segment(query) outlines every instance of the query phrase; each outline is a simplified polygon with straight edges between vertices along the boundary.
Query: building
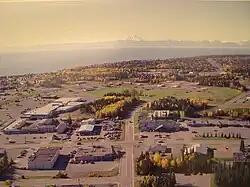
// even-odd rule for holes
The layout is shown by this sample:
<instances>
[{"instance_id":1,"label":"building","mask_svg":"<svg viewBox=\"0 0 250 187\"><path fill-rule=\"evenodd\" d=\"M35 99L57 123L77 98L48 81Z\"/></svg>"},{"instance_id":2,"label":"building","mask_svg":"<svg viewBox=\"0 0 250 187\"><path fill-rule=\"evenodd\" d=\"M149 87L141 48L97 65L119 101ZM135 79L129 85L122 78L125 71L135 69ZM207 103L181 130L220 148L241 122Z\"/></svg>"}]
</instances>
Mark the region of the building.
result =
<instances>
[{"instance_id":1,"label":"building","mask_svg":"<svg viewBox=\"0 0 250 187\"><path fill-rule=\"evenodd\" d=\"M116 152L113 146L109 147L111 148L106 148L99 146L99 148L94 147L90 148L80 148L78 149L76 154L74 158L74 159L76 162L87 161L112 161L117 158L118 154L117 150Z\"/></svg>"},{"instance_id":2,"label":"building","mask_svg":"<svg viewBox=\"0 0 250 187\"><path fill-rule=\"evenodd\" d=\"M54 166L59 156L60 152L60 148L50 148L46 147L48 148L40 148L34 153L29 157L28 162L28 169L34 170L43 169L52 169Z\"/></svg>"},{"instance_id":3,"label":"building","mask_svg":"<svg viewBox=\"0 0 250 187\"><path fill-rule=\"evenodd\" d=\"M58 114L67 113L75 111L79 109L83 106L83 102L69 102L65 105L61 106L56 109L56 113Z\"/></svg>"},{"instance_id":4,"label":"building","mask_svg":"<svg viewBox=\"0 0 250 187\"><path fill-rule=\"evenodd\" d=\"M184 111L178 111L162 110L157 110L152 113L149 113L149 118L150 116L151 120L168 119L179 119L180 117L184 117Z\"/></svg>"},{"instance_id":5,"label":"building","mask_svg":"<svg viewBox=\"0 0 250 187\"><path fill-rule=\"evenodd\" d=\"M43 107L38 108L28 112L24 113L23 116L24 118L37 119L44 119L54 117L52 116L56 115L56 109L60 107L60 104L56 103L51 103Z\"/></svg>"},{"instance_id":6,"label":"building","mask_svg":"<svg viewBox=\"0 0 250 187\"><path fill-rule=\"evenodd\" d=\"M169 133L173 132L184 131L188 131L188 128L183 127L178 125L175 121L165 120L149 121L145 120L147 121L140 121L139 124L140 130L143 132L169 132Z\"/></svg>"},{"instance_id":7,"label":"building","mask_svg":"<svg viewBox=\"0 0 250 187\"><path fill-rule=\"evenodd\" d=\"M59 103L63 105L66 105L70 102L81 102L82 100L82 98L80 97L63 97L65 98L60 98L52 102L55 103Z\"/></svg>"},{"instance_id":8,"label":"building","mask_svg":"<svg viewBox=\"0 0 250 187\"><path fill-rule=\"evenodd\" d=\"M165 145L157 144L158 145L150 146L148 150L148 151L150 155L152 155L158 152L160 154L166 155L167 154L171 154L171 148L169 148Z\"/></svg>"},{"instance_id":9,"label":"building","mask_svg":"<svg viewBox=\"0 0 250 187\"><path fill-rule=\"evenodd\" d=\"M100 134L101 126L99 126L88 124L85 124L81 125L79 129L78 128L77 133L81 134L82 135L88 136L92 135L96 135Z\"/></svg>"},{"instance_id":10,"label":"building","mask_svg":"<svg viewBox=\"0 0 250 187\"><path fill-rule=\"evenodd\" d=\"M96 123L95 119L91 118L84 120L81 121L81 124L90 124L94 125Z\"/></svg>"},{"instance_id":11,"label":"building","mask_svg":"<svg viewBox=\"0 0 250 187\"><path fill-rule=\"evenodd\" d=\"M193 145L192 145L188 147L187 146L184 150L184 154L188 154L195 153L202 154L206 155L207 153L207 149L208 149L206 145L202 144L195 144Z\"/></svg>"},{"instance_id":12,"label":"building","mask_svg":"<svg viewBox=\"0 0 250 187\"><path fill-rule=\"evenodd\" d=\"M20 133L20 130L19 130L22 126L26 124L27 120L28 119L18 119L3 129L4 133L7 134L16 134Z\"/></svg>"}]
</instances>

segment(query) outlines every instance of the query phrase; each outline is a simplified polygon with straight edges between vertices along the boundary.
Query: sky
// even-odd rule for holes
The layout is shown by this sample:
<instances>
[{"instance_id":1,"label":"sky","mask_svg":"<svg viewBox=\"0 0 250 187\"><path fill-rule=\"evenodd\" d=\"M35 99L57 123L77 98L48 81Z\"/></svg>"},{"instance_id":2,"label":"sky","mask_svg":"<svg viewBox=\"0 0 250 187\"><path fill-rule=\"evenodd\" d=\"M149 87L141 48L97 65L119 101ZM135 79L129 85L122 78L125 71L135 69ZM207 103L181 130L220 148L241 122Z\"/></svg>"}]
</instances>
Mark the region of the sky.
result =
<instances>
[{"instance_id":1,"label":"sky","mask_svg":"<svg viewBox=\"0 0 250 187\"><path fill-rule=\"evenodd\" d=\"M250 2L212 1L172 0L73 0L69 1L49 0L0 0L0 51L7 49L18 47L30 47L40 45L60 44L69 43L84 43L125 39L129 35L136 35L141 37L145 40L166 40L170 39L177 40L210 40L233 41L250 40Z\"/></svg>"}]
</instances>

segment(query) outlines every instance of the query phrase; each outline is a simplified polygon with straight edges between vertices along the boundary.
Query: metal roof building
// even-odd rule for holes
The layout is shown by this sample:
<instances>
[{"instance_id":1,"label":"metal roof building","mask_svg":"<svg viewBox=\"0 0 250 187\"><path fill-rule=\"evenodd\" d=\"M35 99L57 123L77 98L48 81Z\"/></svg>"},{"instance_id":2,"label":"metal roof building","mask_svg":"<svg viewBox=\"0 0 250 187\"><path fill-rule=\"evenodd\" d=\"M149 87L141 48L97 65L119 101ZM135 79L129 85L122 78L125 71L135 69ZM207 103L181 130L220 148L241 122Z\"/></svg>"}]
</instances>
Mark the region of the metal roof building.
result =
<instances>
[{"instance_id":1,"label":"metal roof building","mask_svg":"<svg viewBox=\"0 0 250 187\"><path fill-rule=\"evenodd\" d=\"M82 124L78 130L78 132L93 132L94 130L95 125L88 124L84 124L83 126Z\"/></svg>"},{"instance_id":2,"label":"metal roof building","mask_svg":"<svg viewBox=\"0 0 250 187\"><path fill-rule=\"evenodd\" d=\"M52 169L54 165L58 158L59 154L60 148L56 148L48 147L50 148L42 147L44 148L40 148L32 155L31 156L28 161L28 169Z\"/></svg>"}]
</instances>

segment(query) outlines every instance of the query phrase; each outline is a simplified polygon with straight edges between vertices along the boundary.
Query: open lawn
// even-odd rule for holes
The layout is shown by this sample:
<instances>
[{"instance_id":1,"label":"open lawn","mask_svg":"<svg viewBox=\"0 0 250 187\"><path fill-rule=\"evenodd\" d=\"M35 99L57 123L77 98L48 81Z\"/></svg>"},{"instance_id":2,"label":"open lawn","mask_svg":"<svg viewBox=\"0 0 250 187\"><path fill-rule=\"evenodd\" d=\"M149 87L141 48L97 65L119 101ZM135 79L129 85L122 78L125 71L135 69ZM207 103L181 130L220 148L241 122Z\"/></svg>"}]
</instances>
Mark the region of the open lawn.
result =
<instances>
[{"instance_id":1,"label":"open lawn","mask_svg":"<svg viewBox=\"0 0 250 187\"><path fill-rule=\"evenodd\" d=\"M209 103L214 104L219 104L223 103L240 94L241 92L238 90L229 88L221 87L212 87L204 91L200 91L202 92L196 91L191 91L189 92L185 90L187 89L181 88L172 88L160 89L156 89L152 90L144 91L145 94L152 95L152 97L150 97L144 98L147 100L153 100L168 96L174 96L178 98L189 98L196 99L200 98L201 99L205 99L210 100Z\"/></svg>"},{"instance_id":2,"label":"open lawn","mask_svg":"<svg viewBox=\"0 0 250 187\"><path fill-rule=\"evenodd\" d=\"M108 87L99 89L92 91L85 92L86 95L96 96L97 97L101 97L105 94L111 92L121 92L126 89L131 89L134 87L124 86L119 86L115 87Z\"/></svg>"},{"instance_id":3,"label":"open lawn","mask_svg":"<svg viewBox=\"0 0 250 187\"><path fill-rule=\"evenodd\" d=\"M190 98L199 99L197 98L204 99L208 99L210 104L215 104L215 105L223 103L240 94L241 92L238 90L229 88L221 87L211 87L204 91L195 91L197 90L189 91L184 88L160 88L162 89L157 88L150 90L143 90L143 95L148 95L146 96L142 96L141 99L143 100L150 101L158 99L163 97L170 96L174 96L178 98ZM119 86L117 87L109 87L98 89L94 91L85 92L86 97L87 96L89 95L97 97L102 97L105 93L112 92L121 92L126 89L131 89L134 87L132 86ZM142 90L142 89L135 88L138 90Z\"/></svg>"}]
</instances>

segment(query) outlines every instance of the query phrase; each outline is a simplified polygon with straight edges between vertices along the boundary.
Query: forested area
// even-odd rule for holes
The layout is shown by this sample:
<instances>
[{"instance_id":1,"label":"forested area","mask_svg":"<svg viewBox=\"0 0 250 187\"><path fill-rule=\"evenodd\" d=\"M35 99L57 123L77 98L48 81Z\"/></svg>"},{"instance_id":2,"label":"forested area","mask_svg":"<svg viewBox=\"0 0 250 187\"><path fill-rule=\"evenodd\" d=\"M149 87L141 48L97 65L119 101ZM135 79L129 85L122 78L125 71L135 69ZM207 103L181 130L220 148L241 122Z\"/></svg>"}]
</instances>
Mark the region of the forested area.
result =
<instances>
[{"instance_id":1,"label":"forested area","mask_svg":"<svg viewBox=\"0 0 250 187\"><path fill-rule=\"evenodd\" d=\"M139 97L139 93L138 91L133 89L134 90L125 90L121 93L115 93L113 92L105 94L101 99L98 99L94 101L84 105L84 106L81 110L82 112L95 113L95 114L97 118L114 117L124 117L129 113L127 112L132 111L133 107L134 107L139 104L140 100Z\"/></svg>"},{"instance_id":2,"label":"forested area","mask_svg":"<svg viewBox=\"0 0 250 187\"><path fill-rule=\"evenodd\" d=\"M9 161L6 153L0 160L0 176L3 176L7 171L14 163L12 159L10 160Z\"/></svg>"},{"instance_id":3,"label":"forested area","mask_svg":"<svg viewBox=\"0 0 250 187\"><path fill-rule=\"evenodd\" d=\"M214 161L212 160L213 156L213 151L212 149L208 149L208 154L206 155L198 154L193 152L189 154L184 154L183 150L182 152L182 156L174 158L172 154L170 157L162 156L157 152L153 155L151 155L147 152L141 154L138 158L136 162L136 171L138 175L157 175L160 173L167 173L171 172L187 174L210 173L212 172L212 165Z\"/></svg>"},{"instance_id":4,"label":"forested area","mask_svg":"<svg viewBox=\"0 0 250 187\"><path fill-rule=\"evenodd\" d=\"M200 84L198 85L209 86L226 87L234 88L239 90L244 91L246 90L246 87L241 84L238 77L233 75L234 74L226 74L228 75L210 76L198 76L188 79L192 82L197 82Z\"/></svg>"},{"instance_id":5,"label":"forested area","mask_svg":"<svg viewBox=\"0 0 250 187\"><path fill-rule=\"evenodd\" d=\"M202 115L205 117L215 117L219 116L217 117L224 116L229 117L233 119L239 118L243 120L250 120L250 109L248 108L235 108L237 109L233 109L223 110L221 109L207 112L203 112Z\"/></svg>"},{"instance_id":6,"label":"forested area","mask_svg":"<svg viewBox=\"0 0 250 187\"><path fill-rule=\"evenodd\" d=\"M144 177L144 179L140 181L140 183L139 187L174 187L176 183L176 180L175 173L171 172L172 173L162 173L161 175L155 176L150 176Z\"/></svg>"},{"instance_id":7,"label":"forested area","mask_svg":"<svg viewBox=\"0 0 250 187\"><path fill-rule=\"evenodd\" d=\"M192 99L185 98L184 100L183 98L179 99L178 98L171 96L167 96L169 97L162 98L158 100L156 100L148 104L148 108L154 110L167 110L184 111L186 116L193 117L197 116L197 111L206 109L208 105L208 103L206 100Z\"/></svg>"},{"instance_id":8,"label":"forested area","mask_svg":"<svg viewBox=\"0 0 250 187\"><path fill-rule=\"evenodd\" d=\"M238 163L228 164L225 162L226 163L221 163L215 166L215 174L214 181L217 187L249 187L250 183L250 163Z\"/></svg>"}]
</instances>

